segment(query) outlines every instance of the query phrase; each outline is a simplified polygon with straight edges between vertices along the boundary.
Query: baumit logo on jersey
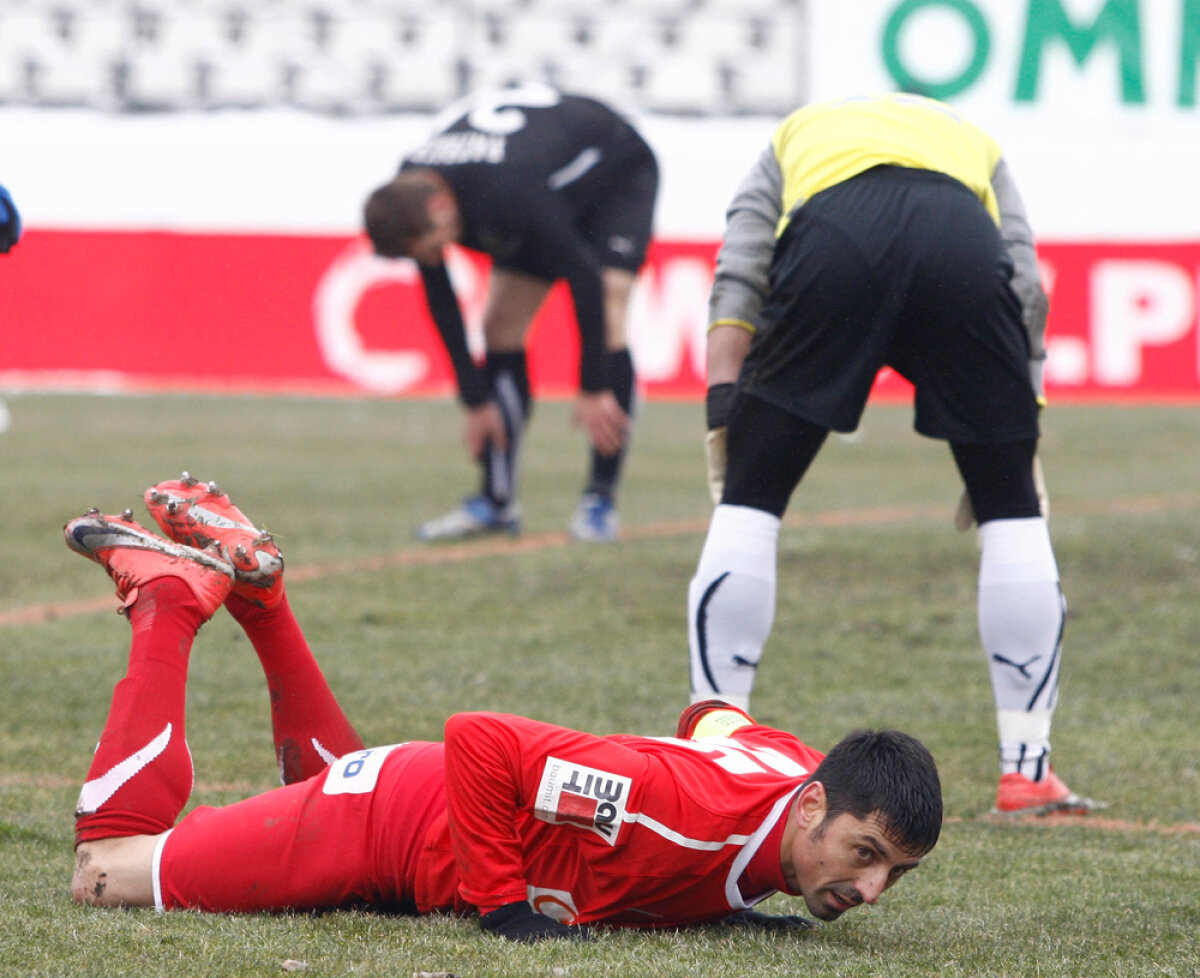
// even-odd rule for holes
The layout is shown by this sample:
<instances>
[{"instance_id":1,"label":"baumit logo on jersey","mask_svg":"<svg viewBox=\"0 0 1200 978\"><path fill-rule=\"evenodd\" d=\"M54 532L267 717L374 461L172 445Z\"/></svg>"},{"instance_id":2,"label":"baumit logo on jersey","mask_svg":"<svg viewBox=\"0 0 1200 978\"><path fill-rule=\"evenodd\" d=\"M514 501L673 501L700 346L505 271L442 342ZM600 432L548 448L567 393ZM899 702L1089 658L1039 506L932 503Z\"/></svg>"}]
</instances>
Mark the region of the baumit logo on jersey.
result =
<instances>
[{"instance_id":1,"label":"baumit logo on jersey","mask_svg":"<svg viewBox=\"0 0 1200 978\"><path fill-rule=\"evenodd\" d=\"M624 818L632 781L627 777L595 769L551 756L546 759L535 801L534 813L539 819L554 824L571 824L590 829L611 845L615 845Z\"/></svg>"}]
</instances>

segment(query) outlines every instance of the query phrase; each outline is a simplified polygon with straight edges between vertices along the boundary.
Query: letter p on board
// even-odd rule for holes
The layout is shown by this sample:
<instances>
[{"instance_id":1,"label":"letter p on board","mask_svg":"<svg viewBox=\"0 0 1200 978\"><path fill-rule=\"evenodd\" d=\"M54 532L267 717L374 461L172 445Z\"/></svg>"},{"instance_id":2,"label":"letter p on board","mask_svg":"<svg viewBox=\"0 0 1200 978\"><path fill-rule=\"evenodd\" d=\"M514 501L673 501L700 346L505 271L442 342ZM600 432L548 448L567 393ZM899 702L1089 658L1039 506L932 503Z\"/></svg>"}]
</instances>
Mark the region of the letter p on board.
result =
<instances>
[{"instance_id":1,"label":"letter p on board","mask_svg":"<svg viewBox=\"0 0 1200 978\"><path fill-rule=\"evenodd\" d=\"M1184 339L1195 326L1195 286L1187 272L1175 263L1137 260L1110 260L1097 263L1093 270L1090 290L1093 315L1094 365L1096 382L1113 386L1131 386L1138 382L1142 374L1143 350L1147 347L1166 345Z\"/></svg>"}]
</instances>

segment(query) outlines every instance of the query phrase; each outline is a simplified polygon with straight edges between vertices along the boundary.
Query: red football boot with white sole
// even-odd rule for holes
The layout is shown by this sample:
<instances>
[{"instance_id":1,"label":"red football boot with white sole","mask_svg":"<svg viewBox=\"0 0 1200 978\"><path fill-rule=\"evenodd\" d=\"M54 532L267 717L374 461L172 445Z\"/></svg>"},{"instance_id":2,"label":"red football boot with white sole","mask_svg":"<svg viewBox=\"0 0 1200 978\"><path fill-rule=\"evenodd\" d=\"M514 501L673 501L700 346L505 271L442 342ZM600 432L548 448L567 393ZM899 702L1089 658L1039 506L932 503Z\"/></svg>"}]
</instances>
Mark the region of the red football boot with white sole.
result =
<instances>
[{"instance_id":1,"label":"red football boot with white sole","mask_svg":"<svg viewBox=\"0 0 1200 978\"><path fill-rule=\"evenodd\" d=\"M264 608L274 606L282 599L284 559L271 535L255 526L233 503L215 482L201 482L185 471L180 479L160 483L146 490L143 498L152 517L169 537L179 543L201 548L216 544L233 567L235 578L234 593Z\"/></svg>"},{"instance_id":2,"label":"red football boot with white sole","mask_svg":"<svg viewBox=\"0 0 1200 978\"><path fill-rule=\"evenodd\" d=\"M1107 804L1076 794L1065 784L1051 768L1044 779L1035 781L1018 773L1003 774L998 785L996 803L991 814L1011 816L1041 816L1053 814L1085 815L1107 808Z\"/></svg>"},{"instance_id":3,"label":"red football boot with white sole","mask_svg":"<svg viewBox=\"0 0 1200 978\"><path fill-rule=\"evenodd\" d=\"M64 529L67 544L71 549L103 566L116 585L122 613L137 599L139 588L159 577L176 577L183 581L194 594L206 620L223 604L233 585L234 568L218 553L177 544L161 538L133 521L131 510L119 516L105 515L94 509L83 516L67 523Z\"/></svg>"}]
</instances>

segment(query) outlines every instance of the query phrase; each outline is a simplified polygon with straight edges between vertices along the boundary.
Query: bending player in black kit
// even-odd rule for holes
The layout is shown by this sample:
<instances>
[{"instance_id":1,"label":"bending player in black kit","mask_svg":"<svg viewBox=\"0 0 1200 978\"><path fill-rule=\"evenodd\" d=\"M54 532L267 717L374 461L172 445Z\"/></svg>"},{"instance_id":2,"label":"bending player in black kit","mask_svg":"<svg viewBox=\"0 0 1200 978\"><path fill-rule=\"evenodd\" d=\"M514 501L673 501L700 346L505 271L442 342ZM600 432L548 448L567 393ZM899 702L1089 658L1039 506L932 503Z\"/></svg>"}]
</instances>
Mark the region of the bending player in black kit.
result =
<instances>
[{"instance_id":1,"label":"bending player in black kit","mask_svg":"<svg viewBox=\"0 0 1200 978\"><path fill-rule=\"evenodd\" d=\"M517 487L521 438L532 404L525 349L529 326L554 282L565 279L573 299L581 343L580 390L575 416L592 444L590 475L570 528L576 539L613 540L618 529L615 496L634 406L636 378L627 343L625 319L630 292L649 243L658 181L657 163L649 146L626 120L596 100L566 95L541 84L482 92L445 110L433 137L404 160L397 177L370 194L364 209L365 228L378 255L414 258L419 264L428 306L451 359L466 412L465 442L483 470L481 491L450 512L417 528L421 539L457 539L487 532L518 532ZM469 353L461 310L447 272L444 249L452 242L488 254L493 261L483 325L487 355L481 371Z\"/></svg>"}]
</instances>

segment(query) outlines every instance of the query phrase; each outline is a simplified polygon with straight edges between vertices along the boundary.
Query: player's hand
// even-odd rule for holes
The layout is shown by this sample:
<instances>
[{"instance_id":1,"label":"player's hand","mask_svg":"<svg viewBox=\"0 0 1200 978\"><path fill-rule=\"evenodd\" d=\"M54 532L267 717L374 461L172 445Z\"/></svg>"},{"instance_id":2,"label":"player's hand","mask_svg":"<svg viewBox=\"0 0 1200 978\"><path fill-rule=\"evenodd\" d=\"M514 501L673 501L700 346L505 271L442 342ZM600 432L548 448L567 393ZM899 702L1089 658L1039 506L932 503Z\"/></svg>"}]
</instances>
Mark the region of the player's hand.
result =
<instances>
[{"instance_id":1,"label":"player's hand","mask_svg":"<svg viewBox=\"0 0 1200 978\"><path fill-rule=\"evenodd\" d=\"M1044 519L1048 519L1050 514L1050 504L1042 466L1039 458L1035 456L1033 464L1033 472L1036 494L1038 499L1040 512Z\"/></svg>"},{"instance_id":2,"label":"player's hand","mask_svg":"<svg viewBox=\"0 0 1200 978\"><path fill-rule=\"evenodd\" d=\"M1045 368L1045 355L1038 358L1030 358L1029 363L1030 380L1037 400L1039 408L1045 408L1046 404L1044 372Z\"/></svg>"},{"instance_id":3,"label":"player's hand","mask_svg":"<svg viewBox=\"0 0 1200 978\"><path fill-rule=\"evenodd\" d=\"M804 930L815 929L817 925L812 920L796 915L773 915L747 909L734 914L723 921L728 925L758 928L769 930Z\"/></svg>"},{"instance_id":4,"label":"player's hand","mask_svg":"<svg viewBox=\"0 0 1200 978\"><path fill-rule=\"evenodd\" d=\"M569 926L546 915L537 912L525 901L517 901L480 916L481 929L514 942L528 943L551 939L589 940L588 932L582 928Z\"/></svg>"},{"instance_id":5,"label":"player's hand","mask_svg":"<svg viewBox=\"0 0 1200 978\"><path fill-rule=\"evenodd\" d=\"M499 408L492 400L476 407L466 409L464 429L464 443L471 459L480 459L489 441L502 451L508 448L508 437L503 418Z\"/></svg>"},{"instance_id":6,"label":"player's hand","mask_svg":"<svg viewBox=\"0 0 1200 978\"><path fill-rule=\"evenodd\" d=\"M727 463L727 427L723 426L711 430L707 433L705 447L708 486L714 506L720 504L723 494Z\"/></svg>"},{"instance_id":7,"label":"player's hand","mask_svg":"<svg viewBox=\"0 0 1200 978\"><path fill-rule=\"evenodd\" d=\"M1050 504L1042 466L1039 458L1035 456L1033 464L1033 474L1036 494L1038 499L1040 512L1043 518L1048 519L1050 514ZM964 532L970 529L976 522L975 514L967 491L963 489L954 517L954 525L957 530Z\"/></svg>"},{"instance_id":8,"label":"player's hand","mask_svg":"<svg viewBox=\"0 0 1200 978\"><path fill-rule=\"evenodd\" d=\"M960 532L965 532L974 526L976 522L975 513L968 492L965 487L961 492L954 516L953 521L955 529Z\"/></svg>"},{"instance_id":9,"label":"player's hand","mask_svg":"<svg viewBox=\"0 0 1200 978\"><path fill-rule=\"evenodd\" d=\"M719 505L723 494L727 465L727 431L736 393L736 384L729 382L710 384L706 392L706 425L708 430L705 448L708 485L714 506Z\"/></svg>"},{"instance_id":10,"label":"player's hand","mask_svg":"<svg viewBox=\"0 0 1200 978\"><path fill-rule=\"evenodd\" d=\"M590 392L584 391L579 394L574 414L574 423L584 429L589 439L599 454L609 456L616 455L624 444L630 423L629 417L621 407L611 391Z\"/></svg>"}]
</instances>

